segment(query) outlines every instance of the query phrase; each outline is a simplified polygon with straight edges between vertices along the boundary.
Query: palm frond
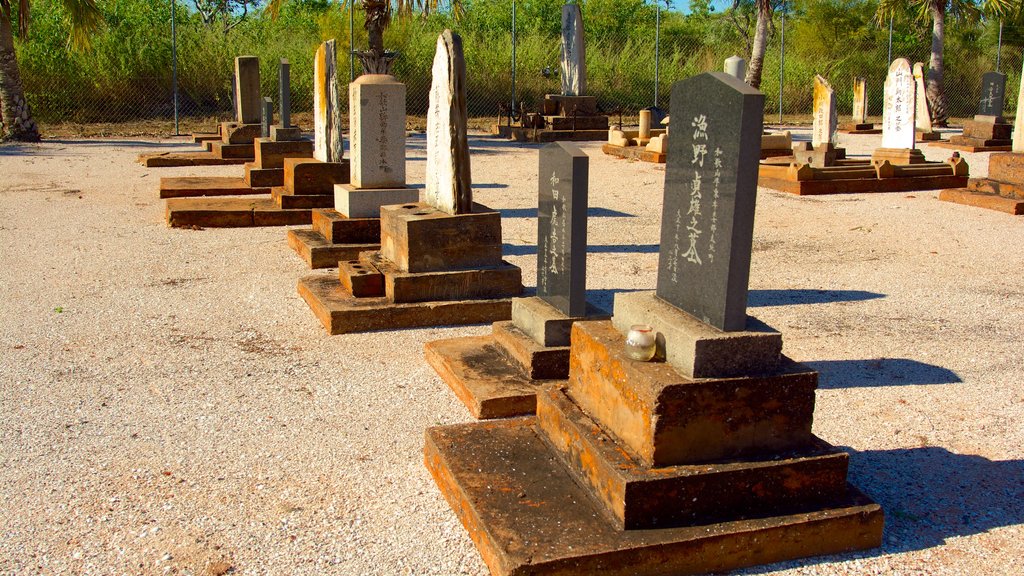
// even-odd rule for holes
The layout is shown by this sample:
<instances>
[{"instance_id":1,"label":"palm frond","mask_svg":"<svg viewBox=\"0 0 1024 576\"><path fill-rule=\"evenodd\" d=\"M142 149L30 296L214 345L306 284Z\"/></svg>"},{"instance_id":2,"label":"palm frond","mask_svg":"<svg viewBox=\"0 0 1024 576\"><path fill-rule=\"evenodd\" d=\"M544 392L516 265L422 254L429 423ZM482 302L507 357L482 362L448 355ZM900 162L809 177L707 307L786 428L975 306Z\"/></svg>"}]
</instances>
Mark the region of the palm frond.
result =
<instances>
[{"instance_id":1,"label":"palm frond","mask_svg":"<svg viewBox=\"0 0 1024 576\"><path fill-rule=\"evenodd\" d=\"M71 28L68 43L79 49L88 48L91 44L92 35L102 27L104 20L102 12L97 5L95 0L62 0L63 5L70 17ZM22 0L22 4L27 5L27 0Z\"/></svg>"}]
</instances>

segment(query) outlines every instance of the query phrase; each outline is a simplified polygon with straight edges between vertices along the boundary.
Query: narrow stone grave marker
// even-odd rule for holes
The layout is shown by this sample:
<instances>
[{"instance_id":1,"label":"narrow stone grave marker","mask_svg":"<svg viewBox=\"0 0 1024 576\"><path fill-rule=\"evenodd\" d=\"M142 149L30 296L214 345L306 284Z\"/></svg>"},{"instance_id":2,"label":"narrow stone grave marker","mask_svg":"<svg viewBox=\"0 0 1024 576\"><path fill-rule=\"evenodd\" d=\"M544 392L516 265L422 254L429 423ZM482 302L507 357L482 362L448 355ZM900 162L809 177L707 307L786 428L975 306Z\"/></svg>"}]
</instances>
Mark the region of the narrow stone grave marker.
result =
<instances>
[{"instance_id":1,"label":"narrow stone grave marker","mask_svg":"<svg viewBox=\"0 0 1024 576\"><path fill-rule=\"evenodd\" d=\"M262 111L261 118L262 122L261 129L261 134L263 138L270 138L271 126L273 123L273 100L269 97L263 98L261 113Z\"/></svg>"},{"instance_id":2,"label":"narrow stone grave marker","mask_svg":"<svg viewBox=\"0 0 1024 576\"><path fill-rule=\"evenodd\" d=\"M335 40L325 41L318 49L314 64L314 157L322 162L341 162L343 155L343 143L341 109L338 91Z\"/></svg>"},{"instance_id":3,"label":"narrow stone grave marker","mask_svg":"<svg viewBox=\"0 0 1024 576\"><path fill-rule=\"evenodd\" d=\"M657 291L657 296L703 321L725 331L745 330L747 297L763 116L764 95L728 73L703 74L674 84L671 95L672 129L669 134Z\"/></svg>"},{"instance_id":4,"label":"narrow stone grave marker","mask_svg":"<svg viewBox=\"0 0 1024 576\"><path fill-rule=\"evenodd\" d=\"M452 214L472 213L471 168L467 135L467 109L465 93L466 73L461 36L446 29L438 38L432 70L432 81L427 122L427 156L425 180L425 201L439 210Z\"/></svg>"},{"instance_id":5,"label":"narrow stone grave marker","mask_svg":"<svg viewBox=\"0 0 1024 576\"><path fill-rule=\"evenodd\" d=\"M290 62L286 59L281 59L279 65L279 92L280 114L280 121L279 125L284 128L290 127Z\"/></svg>"},{"instance_id":6,"label":"narrow stone grave marker","mask_svg":"<svg viewBox=\"0 0 1024 576\"><path fill-rule=\"evenodd\" d=\"M913 71L915 95L915 127L918 131L929 133L933 131L933 127L931 122L930 109L927 99L925 83L924 64L919 62L914 64Z\"/></svg>"},{"instance_id":7,"label":"narrow stone grave marker","mask_svg":"<svg viewBox=\"0 0 1024 576\"><path fill-rule=\"evenodd\" d=\"M836 108L834 91L828 81L820 75L816 75L814 79L813 104L813 114L812 145L816 148L830 144L834 144L834 136L837 126Z\"/></svg>"},{"instance_id":8,"label":"narrow stone grave marker","mask_svg":"<svg viewBox=\"0 0 1024 576\"><path fill-rule=\"evenodd\" d=\"M561 77L562 95L571 96L585 96L587 78L585 56L585 42L584 29L581 8L579 4L565 4L562 9L561 32Z\"/></svg>"},{"instance_id":9,"label":"narrow stone grave marker","mask_svg":"<svg viewBox=\"0 0 1024 576\"><path fill-rule=\"evenodd\" d=\"M586 293L585 282L586 270L589 158L577 145L567 142L554 142L542 148L539 155L538 210L538 296L569 317L582 317L586 315Z\"/></svg>"},{"instance_id":10,"label":"narrow stone grave marker","mask_svg":"<svg viewBox=\"0 0 1024 576\"><path fill-rule=\"evenodd\" d=\"M865 78L861 77L855 77L853 81L853 108L852 119L854 124L866 124L868 115L868 98L866 82Z\"/></svg>"},{"instance_id":11,"label":"narrow stone grave marker","mask_svg":"<svg viewBox=\"0 0 1024 576\"><path fill-rule=\"evenodd\" d=\"M235 90L236 120L243 124L254 124L259 123L261 114L259 58L254 56L240 56L235 58Z\"/></svg>"},{"instance_id":12,"label":"narrow stone grave marker","mask_svg":"<svg viewBox=\"0 0 1024 576\"><path fill-rule=\"evenodd\" d=\"M746 67L746 61L739 56L733 55L725 60L724 65L724 72L742 81L745 79Z\"/></svg>"}]
</instances>

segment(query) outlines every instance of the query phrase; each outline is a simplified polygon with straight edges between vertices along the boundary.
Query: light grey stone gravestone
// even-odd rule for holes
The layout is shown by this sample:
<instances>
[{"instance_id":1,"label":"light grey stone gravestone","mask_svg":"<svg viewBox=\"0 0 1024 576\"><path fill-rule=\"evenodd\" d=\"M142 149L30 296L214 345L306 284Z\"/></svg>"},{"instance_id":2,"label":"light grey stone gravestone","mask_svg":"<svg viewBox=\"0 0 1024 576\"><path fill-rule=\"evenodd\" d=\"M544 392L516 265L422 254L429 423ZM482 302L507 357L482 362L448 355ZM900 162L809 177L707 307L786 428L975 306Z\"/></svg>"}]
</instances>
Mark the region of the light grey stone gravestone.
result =
<instances>
[{"instance_id":1,"label":"light grey stone gravestone","mask_svg":"<svg viewBox=\"0 0 1024 576\"><path fill-rule=\"evenodd\" d=\"M893 61L891 65L885 82L882 135L881 147L892 149L913 149L915 145L915 120L916 92L914 80L909 61L901 58Z\"/></svg>"},{"instance_id":2,"label":"light grey stone gravestone","mask_svg":"<svg viewBox=\"0 0 1024 576\"><path fill-rule=\"evenodd\" d=\"M587 78L585 56L585 42L584 29L581 8L579 4L565 4L562 9L561 32L561 79L562 95L569 96L585 96Z\"/></svg>"},{"instance_id":3,"label":"light grey stone gravestone","mask_svg":"<svg viewBox=\"0 0 1024 576\"><path fill-rule=\"evenodd\" d=\"M1006 75L998 72L988 72L982 75L981 94L978 110L978 115L983 116L990 116L1001 117L1003 113L1006 78Z\"/></svg>"},{"instance_id":4,"label":"light grey stone gravestone","mask_svg":"<svg viewBox=\"0 0 1024 576\"><path fill-rule=\"evenodd\" d=\"M724 65L724 72L742 81L745 79L746 67L746 61L739 56L733 55L725 60Z\"/></svg>"},{"instance_id":5,"label":"light grey stone gravestone","mask_svg":"<svg viewBox=\"0 0 1024 576\"><path fill-rule=\"evenodd\" d=\"M260 81L259 58L254 56L240 56L235 58L235 75L236 79L235 90L236 119L239 123L248 124L255 124L260 122L261 112Z\"/></svg>"},{"instance_id":6,"label":"light grey stone gravestone","mask_svg":"<svg viewBox=\"0 0 1024 576\"><path fill-rule=\"evenodd\" d=\"M271 98L265 97L262 102L261 115L261 134L263 138L269 138L271 133L271 127L273 123L273 102Z\"/></svg>"},{"instance_id":7,"label":"light grey stone gravestone","mask_svg":"<svg viewBox=\"0 0 1024 576\"><path fill-rule=\"evenodd\" d=\"M290 118L290 62L286 59L281 59L279 65L279 92L280 114L280 127L287 128L291 127Z\"/></svg>"},{"instance_id":8,"label":"light grey stone gravestone","mask_svg":"<svg viewBox=\"0 0 1024 576\"><path fill-rule=\"evenodd\" d=\"M672 129L669 133L669 147L664 194L657 296L706 323L725 331L740 331L746 328L746 308L763 118L764 95L728 73L703 74L674 84L671 96Z\"/></svg>"},{"instance_id":9,"label":"light grey stone gravestone","mask_svg":"<svg viewBox=\"0 0 1024 576\"><path fill-rule=\"evenodd\" d=\"M538 296L569 317L584 317L587 310L585 281L586 271L589 158L577 145L567 142L554 142L543 147L539 154L538 195Z\"/></svg>"},{"instance_id":10,"label":"light grey stone gravestone","mask_svg":"<svg viewBox=\"0 0 1024 576\"><path fill-rule=\"evenodd\" d=\"M1024 111L1016 114L1014 123L1014 127L1012 139L1012 152L1019 153L1024 153ZM1019 103L1024 102L1024 71L1022 71L1022 80L1018 90L1018 105L1019 109L1021 105Z\"/></svg>"},{"instance_id":11,"label":"light grey stone gravestone","mask_svg":"<svg viewBox=\"0 0 1024 576\"><path fill-rule=\"evenodd\" d=\"M387 188L405 185L405 120L406 86L390 75L378 74L364 74L349 85L351 184L357 188Z\"/></svg>"},{"instance_id":12,"label":"light grey stone gravestone","mask_svg":"<svg viewBox=\"0 0 1024 576\"><path fill-rule=\"evenodd\" d=\"M836 105L834 92L829 82L820 75L815 75L814 81L813 102L812 146L816 148L835 143L834 138L837 126Z\"/></svg>"},{"instance_id":13,"label":"light grey stone gravestone","mask_svg":"<svg viewBox=\"0 0 1024 576\"><path fill-rule=\"evenodd\" d=\"M915 96L915 128L919 131L927 133L931 133L933 129L930 112L930 108L927 100L924 67L923 63L918 62L914 64L913 69Z\"/></svg>"},{"instance_id":14,"label":"light grey stone gravestone","mask_svg":"<svg viewBox=\"0 0 1024 576\"><path fill-rule=\"evenodd\" d=\"M341 162L344 148L342 118L338 87L335 39L324 42L318 49L314 63L314 157L323 162Z\"/></svg>"},{"instance_id":15,"label":"light grey stone gravestone","mask_svg":"<svg viewBox=\"0 0 1024 576\"><path fill-rule=\"evenodd\" d=\"M427 156L425 180L425 201L434 207L450 214L472 213L471 169L467 133L467 109L465 93L466 73L461 36L446 29L438 38L432 69L432 78L427 123Z\"/></svg>"},{"instance_id":16,"label":"light grey stone gravestone","mask_svg":"<svg viewBox=\"0 0 1024 576\"><path fill-rule=\"evenodd\" d=\"M853 108L852 119L854 124L866 124L868 116L868 95L865 77L855 77L853 81Z\"/></svg>"}]
</instances>

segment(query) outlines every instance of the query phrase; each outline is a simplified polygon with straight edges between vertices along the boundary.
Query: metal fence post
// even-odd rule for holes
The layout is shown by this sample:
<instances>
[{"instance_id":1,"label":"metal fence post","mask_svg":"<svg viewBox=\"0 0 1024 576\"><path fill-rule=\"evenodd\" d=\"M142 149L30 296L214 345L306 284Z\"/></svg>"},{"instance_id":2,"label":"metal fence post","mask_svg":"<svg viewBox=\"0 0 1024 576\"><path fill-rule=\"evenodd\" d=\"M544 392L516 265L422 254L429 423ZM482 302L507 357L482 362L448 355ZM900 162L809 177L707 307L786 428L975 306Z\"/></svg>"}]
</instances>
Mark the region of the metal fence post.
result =
<instances>
[{"instance_id":1,"label":"metal fence post","mask_svg":"<svg viewBox=\"0 0 1024 576\"><path fill-rule=\"evenodd\" d=\"M1000 18L999 33L997 47L997 55L995 67L995 71L999 72L1000 67L1001 53L1001 48L1003 29L1003 20Z\"/></svg>"},{"instance_id":2,"label":"metal fence post","mask_svg":"<svg viewBox=\"0 0 1024 576\"><path fill-rule=\"evenodd\" d=\"M785 43L785 28L786 16L785 3L783 2L781 6L782 15L781 16L780 52L780 76L779 99L779 124L783 124L783 104L784 82Z\"/></svg>"},{"instance_id":3,"label":"metal fence post","mask_svg":"<svg viewBox=\"0 0 1024 576\"><path fill-rule=\"evenodd\" d=\"M174 120L175 130L175 136L180 136L179 123L179 94L177 74L176 28L176 0L171 0L171 17L172 39L172 71L173 93Z\"/></svg>"},{"instance_id":4,"label":"metal fence post","mask_svg":"<svg viewBox=\"0 0 1024 576\"><path fill-rule=\"evenodd\" d=\"M890 18L888 36L888 54L886 68L892 63L892 45L893 23L893 17L891 16Z\"/></svg>"},{"instance_id":5,"label":"metal fence post","mask_svg":"<svg viewBox=\"0 0 1024 576\"><path fill-rule=\"evenodd\" d=\"M656 9L655 51L654 89L654 99L653 106L657 109L659 101L660 66L660 0L657 0Z\"/></svg>"},{"instance_id":6,"label":"metal fence post","mask_svg":"<svg viewBox=\"0 0 1024 576\"><path fill-rule=\"evenodd\" d=\"M516 74L517 54L516 50L517 46L517 32L516 28L517 12L515 0L512 0L512 7L511 38L512 41L511 52L511 102L510 115L514 114L516 106Z\"/></svg>"},{"instance_id":7,"label":"metal fence post","mask_svg":"<svg viewBox=\"0 0 1024 576\"><path fill-rule=\"evenodd\" d=\"M355 78L355 68L354 61L355 57L354 36L354 4L355 0L350 0L349 4L349 58L350 62L349 79L350 84Z\"/></svg>"}]
</instances>

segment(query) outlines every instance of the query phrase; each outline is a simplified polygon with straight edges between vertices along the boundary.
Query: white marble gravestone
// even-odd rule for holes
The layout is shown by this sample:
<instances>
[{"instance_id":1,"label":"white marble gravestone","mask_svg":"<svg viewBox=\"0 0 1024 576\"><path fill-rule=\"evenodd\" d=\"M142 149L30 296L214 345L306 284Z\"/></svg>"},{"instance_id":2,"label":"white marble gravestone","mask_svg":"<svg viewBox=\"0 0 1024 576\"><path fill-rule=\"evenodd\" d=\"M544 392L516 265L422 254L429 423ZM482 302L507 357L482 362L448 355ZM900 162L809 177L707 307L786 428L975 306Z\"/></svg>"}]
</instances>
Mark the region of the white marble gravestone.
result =
<instances>
[{"instance_id":1,"label":"white marble gravestone","mask_svg":"<svg viewBox=\"0 0 1024 576\"><path fill-rule=\"evenodd\" d=\"M471 171L467 134L467 111L465 95L466 72L461 37L446 29L438 38L432 69L432 76L427 123L427 155L425 181L425 201L434 207L450 214L472 213Z\"/></svg>"},{"instance_id":2,"label":"white marble gravestone","mask_svg":"<svg viewBox=\"0 0 1024 576\"><path fill-rule=\"evenodd\" d=\"M582 15L580 5L576 4L565 4L562 10L561 33L561 79L562 95L569 96L585 96L586 86L585 39Z\"/></svg>"},{"instance_id":3,"label":"white marble gravestone","mask_svg":"<svg viewBox=\"0 0 1024 576\"><path fill-rule=\"evenodd\" d=\"M837 126L836 105L834 92L827 80L820 75L816 75L814 79L813 104L813 112L812 145L815 149L835 143L834 138Z\"/></svg>"},{"instance_id":4,"label":"white marble gravestone","mask_svg":"<svg viewBox=\"0 0 1024 576\"><path fill-rule=\"evenodd\" d=\"M855 77L853 81L853 106L852 121L856 124L866 124L868 115L868 107L867 103L868 99L866 81L864 77Z\"/></svg>"},{"instance_id":5,"label":"white marble gravestone","mask_svg":"<svg viewBox=\"0 0 1024 576\"><path fill-rule=\"evenodd\" d=\"M885 82L882 135L881 147L892 149L915 149L915 119L916 91L911 66L909 61L903 58L894 60L891 65Z\"/></svg>"},{"instance_id":6,"label":"white marble gravestone","mask_svg":"<svg viewBox=\"0 0 1024 576\"><path fill-rule=\"evenodd\" d=\"M913 72L915 91L915 126L918 131L927 133L931 133L933 129L928 102L927 103L924 67L923 63L918 62L913 65Z\"/></svg>"},{"instance_id":7,"label":"white marble gravestone","mask_svg":"<svg viewBox=\"0 0 1024 576\"><path fill-rule=\"evenodd\" d=\"M724 72L742 81L745 81L746 65L746 61L739 56L733 55L725 60L724 65Z\"/></svg>"},{"instance_id":8,"label":"white marble gravestone","mask_svg":"<svg viewBox=\"0 0 1024 576\"><path fill-rule=\"evenodd\" d=\"M341 109L338 91L335 40L328 40L319 46L314 63L314 157L322 162L341 162L344 148L343 141Z\"/></svg>"}]
</instances>

